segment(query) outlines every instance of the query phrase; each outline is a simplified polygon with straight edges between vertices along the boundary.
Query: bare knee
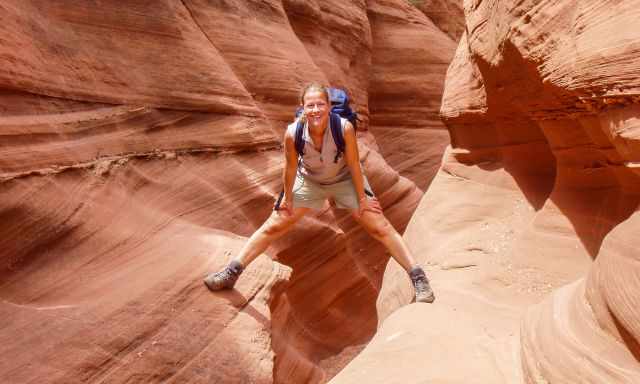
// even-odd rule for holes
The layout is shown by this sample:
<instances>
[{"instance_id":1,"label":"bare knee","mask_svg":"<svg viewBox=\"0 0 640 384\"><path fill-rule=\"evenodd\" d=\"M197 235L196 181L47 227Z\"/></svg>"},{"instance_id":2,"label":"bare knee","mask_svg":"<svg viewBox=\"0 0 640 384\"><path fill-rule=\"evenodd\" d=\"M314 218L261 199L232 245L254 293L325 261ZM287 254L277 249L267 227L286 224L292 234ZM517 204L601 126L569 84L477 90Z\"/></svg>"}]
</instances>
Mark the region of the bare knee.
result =
<instances>
[{"instance_id":1,"label":"bare knee","mask_svg":"<svg viewBox=\"0 0 640 384\"><path fill-rule=\"evenodd\" d=\"M262 229L263 233L268 236L276 236L286 232L287 230L291 228L296 221L293 217L288 217L276 214L273 214L267 221Z\"/></svg>"},{"instance_id":2,"label":"bare knee","mask_svg":"<svg viewBox=\"0 0 640 384\"><path fill-rule=\"evenodd\" d=\"M362 222L362 224L370 235L376 239L381 241L391 236L395 233L394 227L390 224L387 219L383 217L367 222Z\"/></svg>"}]
</instances>

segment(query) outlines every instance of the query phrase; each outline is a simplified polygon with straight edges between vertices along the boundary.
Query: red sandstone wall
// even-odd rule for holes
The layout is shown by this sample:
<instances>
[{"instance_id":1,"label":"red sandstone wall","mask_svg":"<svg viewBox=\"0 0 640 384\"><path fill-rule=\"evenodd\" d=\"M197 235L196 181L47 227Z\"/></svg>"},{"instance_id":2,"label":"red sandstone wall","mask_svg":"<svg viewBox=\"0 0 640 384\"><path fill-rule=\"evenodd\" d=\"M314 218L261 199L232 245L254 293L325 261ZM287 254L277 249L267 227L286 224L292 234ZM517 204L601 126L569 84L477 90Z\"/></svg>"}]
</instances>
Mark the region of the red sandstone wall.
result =
<instances>
[{"instance_id":1,"label":"red sandstone wall","mask_svg":"<svg viewBox=\"0 0 640 384\"><path fill-rule=\"evenodd\" d=\"M374 333L377 322L375 303L388 255L342 213L327 209L304 220L289 237L275 244L270 253L277 263L263 256L248 269L235 291L219 294L209 293L200 282L205 273L223 266L251 232L266 218L280 186L281 156L280 137L295 108L300 86L313 79L349 89L362 120L359 130L361 156L369 178L390 220L402 231L435 171L448 136L437 116L444 75L455 49L453 40L407 2L278 1L115 1L59 3L15 0L0 3L0 245L0 318L5 320L0 335L0 381L18 383L35 381L58 382L320 382L328 379L349 360ZM400 115L383 107L398 95L413 95ZM433 47L406 54L414 46L425 44Z\"/></svg>"},{"instance_id":2,"label":"red sandstone wall","mask_svg":"<svg viewBox=\"0 0 640 384\"><path fill-rule=\"evenodd\" d=\"M429 268L437 298L434 305L408 305L412 291L397 265L388 265L377 307L382 326L369 346L331 382L340 383L436 382L537 383L634 383L640 381L639 349L640 325L638 209L640 197L638 116L640 97L640 36L633 26L640 15L639 1L518 1L465 1L466 29L447 74L441 113L451 135L451 145L444 155L442 166L409 223L405 237Z\"/></svg>"}]
</instances>

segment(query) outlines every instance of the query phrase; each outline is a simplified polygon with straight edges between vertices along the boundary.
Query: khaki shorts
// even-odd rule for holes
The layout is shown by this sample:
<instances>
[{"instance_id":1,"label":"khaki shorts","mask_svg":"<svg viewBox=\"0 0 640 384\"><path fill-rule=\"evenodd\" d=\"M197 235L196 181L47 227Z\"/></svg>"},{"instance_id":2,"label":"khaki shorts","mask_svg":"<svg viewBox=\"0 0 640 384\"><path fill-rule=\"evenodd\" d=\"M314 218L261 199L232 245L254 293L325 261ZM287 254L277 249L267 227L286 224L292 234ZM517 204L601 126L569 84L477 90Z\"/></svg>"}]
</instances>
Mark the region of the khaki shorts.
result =
<instances>
[{"instance_id":1,"label":"khaki shorts","mask_svg":"<svg viewBox=\"0 0 640 384\"><path fill-rule=\"evenodd\" d=\"M328 185L318 184L306 179L302 175L297 174L293 189L293 198L294 208L301 207L305 207L315 209L321 209L327 199L332 199L335 203L337 208L346 209L359 209L359 204L357 194L353 182L351 178L343 181ZM367 179L363 174L364 182L364 187L368 198L374 197L372 191Z\"/></svg>"}]
</instances>

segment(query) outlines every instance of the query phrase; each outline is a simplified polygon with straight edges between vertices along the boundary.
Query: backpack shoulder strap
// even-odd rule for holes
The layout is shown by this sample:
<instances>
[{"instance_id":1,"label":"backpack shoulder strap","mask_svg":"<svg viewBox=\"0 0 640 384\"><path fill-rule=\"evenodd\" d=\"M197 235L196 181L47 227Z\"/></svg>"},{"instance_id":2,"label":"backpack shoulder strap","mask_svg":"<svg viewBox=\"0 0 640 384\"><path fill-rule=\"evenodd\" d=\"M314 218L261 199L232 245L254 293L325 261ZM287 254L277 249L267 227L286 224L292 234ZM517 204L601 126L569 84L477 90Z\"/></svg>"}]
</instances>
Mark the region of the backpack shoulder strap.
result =
<instances>
[{"instance_id":1,"label":"backpack shoulder strap","mask_svg":"<svg viewBox=\"0 0 640 384\"><path fill-rule=\"evenodd\" d=\"M304 123L302 120L298 120L295 133L295 148L298 154L301 158L304 154L304 149L305 143L303 138L304 128Z\"/></svg>"},{"instance_id":2,"label":"backpack shoulder strap","mask_svg":"<svg viewBox=\"0 0 640 384\"><path fill-rule=\"evenodd\" d=\"M344 154L345 149L345 145L342 126L342 122L340 116L334 113L330 113L330 127L333 138L336 145L337 151L336 155L334 159L334 163L337 163L338 159Z\"/></svg>"}]
</instances>

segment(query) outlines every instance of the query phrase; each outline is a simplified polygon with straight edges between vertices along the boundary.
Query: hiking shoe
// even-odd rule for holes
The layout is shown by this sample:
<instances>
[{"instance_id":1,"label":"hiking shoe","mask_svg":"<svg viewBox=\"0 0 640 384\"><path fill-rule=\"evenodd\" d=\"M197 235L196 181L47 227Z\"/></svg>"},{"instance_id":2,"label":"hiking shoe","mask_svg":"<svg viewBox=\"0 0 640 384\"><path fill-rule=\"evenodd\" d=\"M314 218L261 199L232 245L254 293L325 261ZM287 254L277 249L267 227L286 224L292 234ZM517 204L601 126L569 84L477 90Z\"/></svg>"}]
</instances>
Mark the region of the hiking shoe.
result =
<instances>
[{"instance_id":1,"label":"hiking shoe","mask_svg":"<svg viewBox=\"0 0 640 384\"><path fill-rule=\"evenodd\" d=\"M205 277L204 282L208 289L212 291L216 291L225 289L229 289L233 288L241 273L243 269L242 265L238 262L234 260L226 267L222 270L218 272L212 273Z\"/></svg>"},{"instance_id":2,"label":"hiking shoe","mask_svg":"<svg viewBox=\"0 0 640 384\"><path fill-rule=\"evenodd\" d=\"M415 291L415 302L431 303L435 300L435 296L433 291L425 274L421 267L414 267L409 274L413 284Z\"/></svg>"}]
</instances>

